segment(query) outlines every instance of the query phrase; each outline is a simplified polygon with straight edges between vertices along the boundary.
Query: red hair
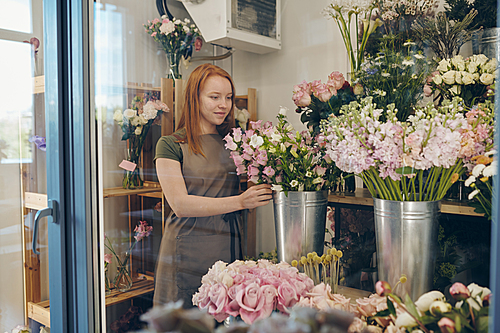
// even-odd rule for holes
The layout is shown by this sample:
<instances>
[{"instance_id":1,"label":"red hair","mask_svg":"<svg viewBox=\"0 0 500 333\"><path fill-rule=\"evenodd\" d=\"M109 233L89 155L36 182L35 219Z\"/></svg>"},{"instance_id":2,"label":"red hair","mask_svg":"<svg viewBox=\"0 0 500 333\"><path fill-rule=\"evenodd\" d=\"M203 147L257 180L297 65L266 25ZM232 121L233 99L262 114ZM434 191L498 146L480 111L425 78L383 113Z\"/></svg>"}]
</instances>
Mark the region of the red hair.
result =
<instances>
[{"instance_id":1,"label":"red hair","mask_svg":"<svg viewBox=\"0 0 500 333\"><path fill-rule=\"evenodd\" d=\"M204 156L201 145L200 138L201 129L200 122L200 100L199 95L207 80L211 76L219 76L227 79L230 83L232 91L232 102L230 110L223 123L217 126L218 133L222 136L225 137L234 126L234 115L235 93L234 84L231 77L226 71L219 67L208 63L201 65L194 69L189 78L185 89L183 111L177 129L186 129L186 136L181 142L187 142L190 151L196 154L201 154Z\"/></svg>"}]
</instances>

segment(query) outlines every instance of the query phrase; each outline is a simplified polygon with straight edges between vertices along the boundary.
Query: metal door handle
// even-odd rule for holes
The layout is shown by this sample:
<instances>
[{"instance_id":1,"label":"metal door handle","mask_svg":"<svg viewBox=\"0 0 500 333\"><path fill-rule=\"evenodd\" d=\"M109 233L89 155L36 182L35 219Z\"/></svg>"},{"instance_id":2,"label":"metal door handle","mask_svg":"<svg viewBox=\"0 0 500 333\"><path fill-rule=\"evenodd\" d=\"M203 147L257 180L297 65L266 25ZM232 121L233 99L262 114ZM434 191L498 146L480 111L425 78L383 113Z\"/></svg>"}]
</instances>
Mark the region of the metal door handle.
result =
<instances>
[{"instance_id":1,"label":"metal door handle","mask_svg":"<svg viewBox=\"0 0 500 333\"><path fill-rule=\"evenodd\" d=\"M34 229L32 243L32 248L33 252L37 255L40 255L40 252L36 249L37 243L38 232L39 222L42 218L50 216L54 217L53 218L53 223L58 223L57 214L58 216L58 204L56 200L51 200L49 199L47 203L48 207L40 210L36 213L34 221Z\"/></svg>"}]
</instances>

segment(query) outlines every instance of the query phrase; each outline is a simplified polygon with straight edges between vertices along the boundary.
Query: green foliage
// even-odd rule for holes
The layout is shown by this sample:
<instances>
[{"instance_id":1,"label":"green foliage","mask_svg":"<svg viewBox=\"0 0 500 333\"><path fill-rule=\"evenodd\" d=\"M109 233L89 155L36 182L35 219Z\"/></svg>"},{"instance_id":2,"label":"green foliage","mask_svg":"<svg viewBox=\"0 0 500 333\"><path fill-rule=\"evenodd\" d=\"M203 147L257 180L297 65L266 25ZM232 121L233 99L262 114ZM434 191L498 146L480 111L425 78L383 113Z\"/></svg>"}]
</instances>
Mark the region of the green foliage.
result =
<instances>
[{"instance_id":1,"label":"green foliage","mask_svg":"<svg viewBox=\"0 0 500 333\"><path fill-rule=\"evenodd\" d=\"M445 0L445 12L450 19L456 21L462 21L469 12L473 9L477 10L478 14L474 19L471 26L477 28L482 27L485 29L495 27L497 26L497 0L476 0L472 3L466 0Z\"/></svg>"}]
</instances>

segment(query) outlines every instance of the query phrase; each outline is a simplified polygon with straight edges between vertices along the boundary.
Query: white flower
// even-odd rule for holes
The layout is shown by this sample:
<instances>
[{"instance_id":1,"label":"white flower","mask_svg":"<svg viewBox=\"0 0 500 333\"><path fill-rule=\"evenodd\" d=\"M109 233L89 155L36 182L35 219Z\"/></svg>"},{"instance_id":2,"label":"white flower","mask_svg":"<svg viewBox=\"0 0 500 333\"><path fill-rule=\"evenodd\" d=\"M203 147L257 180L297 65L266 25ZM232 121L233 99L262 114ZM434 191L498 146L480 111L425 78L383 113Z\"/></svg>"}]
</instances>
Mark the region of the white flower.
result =
<instances>
[{"instance_id":1,"label":"white flower","mask_svg":"<svg viewBox=\"0 0 500 333\"><path fill-rule=\"evenodd\" d=\"M287 114L288 108L286 107L280 106L279 114L286 116Z\"/></svg>"},{"instance_id":2,"label":"white flower","mask_svg":"<svg viewBox=\"0 0 500 333\"><path fill-rule=\"evenodd\" d=\"M312 184L318 184L322 183L323 180L322 177L319 177L315 178L312 182Z\"/></svg>"},{"instance_id":3,"label":"white flower","mask_svg":"<svg viewBox=\"0 0 500 333\"><path fill-rule=\"evenodd\" d=\"M300 184L298 188L298 191L304 191L304 184Z\"/></svg>"},{"instance_id":4,"label":"white flower","mask_svg":"<svg viewBox=\"0 0 500 333\"><path fill-rule=\"evenodd\" d=\"M462 81L464 85L469 85L474 83L474 78L473 74L472 74L468 72L461 72L462 76Z\"/></svg>"},{"instance_id":5,"label":"white flower","mask_svg":"<svg viewBox=\"0 0 500 333\"><path fill-rule=\"evenodd\" d=\"M445 313L450 312L452 308L450 304L442 301L435 301L430 305L429 310L432 315L441 314Z\"/></svg>"},{"instance_id":6,"label":"white flower","mask_svg":"<svg viewBox=\"0 0 500 333\"><path fill-rule=\"evenodd\" d=\"M276 132L273 132L271 135L271 141L276 142L280 142L282 139L282 135Z\"/></svg>"},{"instance_id":7,"label":"white flower","mask_svg":"<svg viewBox=\"0 0 500 333\"><path fill-rule=\"evenodd\" d=\"M455 80L457 84L462 84L462 76L461 71L456 71L455 74Z\"/></svg>"},{"instance_id":8,"label":"white flower","mask_svg":"<svg viewBox=\"0 0 500 333\"><path fill-rule=\"evenodd\" d=\"M480 77L480 81L485 85L489 85L493 83L494 79L495 78L493 74L485 73L483 73Z\"/></svg>"},{"instance_id":9,"label":"white flower","mask_svg":"<svg viewBox=\"0 0 500 333\"><path fill-rule=\"evenodd\" d=\"M497 165L497 160L494 160L490 165L483 170L483 175L489 177L496 175Z\"/></svg>"},{"instance_id":10,"label":"white flower","mask_svg":"<svg viewBox=\"0 0 500 333\"><path fill-rule=\"evenodd\" d=\"M438 70L442 73L443 73L449 70L450 66L450 63L448 59L444 59L440 61L438 66L437 69Z\"/></svg>"},{"instance_id":11,"label":"white flower","mask_svg":"<svg viewBox=\"0 0 500 333\"><path fill-rule=\"evenodd\" d=\"M285 147L284 143L281 143L280 146L282 152L285 152L286 150L286 145ZM292 166L291 164L290 166Z\"/></svg>"},{"instance_id":12,"label":"white flower","mask_svg":"<svg viewBox=\"0 0 500 333\"><path fill-rule=\"evenodd\" d=\"M290 182L290 186L293 187L295 187L299 185L299 182L297 180L293 180Z\"/></svg>"},{"instance_id":13,"label":"white flower","mask_svg":"<svg viewBox=\"0 0 500 333\"><path fill-rule=\"evenodd\" d=\"M262 137L257 135L258 134L253 134L250 139L250 145L255 148L257 148L261 146L264 142L263 138Z\"/></svg>"},{"instance_id":14,"label":"white flower","mask_svg":"<svg viewBox=\"0 0 500 333\"><path fill-rule=\"evenodd\" d=\"M307 171L305 174L306 177L311 177L312 176L312 172L311 171Z\"/></svg>"},{"instance_id":15,"label":"white flower","mask_svg":"<svg viewBox=\"0 0 500 333\"><path fill-rule=\"evenodd\" d=\"M160 26L160 32L163 34L167 35L171 33L175 30L175 24L171 21L164 23Z\"/></svg>"},{"instance_id":16,"label":"white flower","mask_svg":"<svg viewBox=\"0 0 500 333\"><path fill-rule=\"evenodd\" d=\"M461 91L461 87L458 85L453 85L452 87L447 90L455 96L459 95Z\"/></svg>"},{"instance_id":17,"label":"white flower","mask_svg":"<svg viewBox=\"0 0 500 333\"><path fill-rule=\"evenodd\" d=\"M271 190L278 192L284 191L283 190L281 185L272 184L271 186Z\"/></svg>"},{"instance_id":18,"label":"white flower","mask_svg":"<svg viewBox=\"0 0 500 333\"><path fill-rule=\"evenodd\" d=\"M185 25L184 27L183 25L183 30L186 34L189 33L190 29L189 27Z\"/></svg>"},{"instance_id":19,"label":"white flower","mask_svg":"<svg viewBox=\"0 0 500 333\"><path fill-rule=\"evenodd\" d=\"M129 119L136 116L137 115L137 111L132 109L126 109L123 113L123 115L124 117Z\"/></svg>"},{"instance_id":20,"label":"white flower","mask_svg":"<svg viewBox=\"0 0 500 333\"><path fill-rule=\"evenodd\" d=\"M241 123L246 123L248 120L250 116L250 113L245 109L239 109L235 107L234 111L235 117L236 120Z\"/></svg>"},{"instance_id":21,"label":"white flower","mask_svg":"<svg viewBox=\"0 0 500 333\"><path fill-rule=\"evenodd\" d=\"M156 118L158 112L153 102L152 101L148 101L144 106L142 115L146 120L150 120Z\"/></svg>"},{"instance_id":22,"label":"white flower","mask_svg":"<svg viewBox=\"0 0 500 333\"><path fill-rule=\"evenodd\" d=\"M404 61L403 59L402 65L407 66L411 66L415 64L415 62L411 59L405 59Z\"/></svg>"},{"instance_id":23,"label":"white flower","mask_svg":"<svg viewBox=\"0 0 500 333\"><path fill-rule=\"evenodd\" d=\"M381 74L383 77L389 77L390 75L390 73L387 73L385 72Z\"/></svg>"},{"instance_id":24,"label":"white flower","mask_svg":"<svg viewBox=\"0 0 500 333\"><path fill-rule=\"evenodd\" d=\"M472 171L472 175L476 177L479 177L486 166L483 164L479 164L475 166Z\"/></svg>"},{"instance_id":25,"label":"white flower","mask_svg":"<svg viewBox=\"0 0 500 333\"><path fill-rule=\"evenodd\" d=\"M478 63L478 65L482 65L486 63L488 60L488 56L487 58L484 54L481 54L477 55L473 55L472 57L473 61Z\"/></svg>"},{"instance_id":26,"label":"white flower","mask_svg":"<svg viewBox=\"0 0 500 333\"><path fill-rule=\"evenodd\" d=\"M465 181L465 186L468 187L473 183L476 181L476 177L472 175Z\"/></svg>"},{"instance_id":27,"label":"white flower","mask_svg":"<svg viewBox=\"0 0 500 333\"><path fill-rule=\"evenodd\" d=\"M489 61L482 67L484 71L488 73L492 73L497 69L498 65L497 60L494 58L493 58Z\"/></svg>"},{"instance_id":28,"label":"white flower","mask_svg":"<svg viewBox=\"0 0 500 333\"><path fill-rule=\"evenodd\" d=\"M465 68L465 63L463 57L460 55L455 55L451 60L451 64L460 71L463 71Z\"/></svg>"},{"instance_id":29,"label":"white flower","mask_svg":"<svg viewBox=\"0 0 500 333\"><path fill-rule=\"evenodd\" d=\"M185 18L184 21L186 24L189 24L190 22L191 21L187 18Z\"/></svg>"},{"instance_id":30,"label":"white flower","mask_svg":"<svg viewBox=\"0 0 500 333\"><path fill-rule=\"evenodd\" d=\"M406 42L402 45L405 46L411 46L416 45L416 43L409 41Z\"/></svg>"},{"instance_id":31,"label":"white flower","mask_svg":"<svg viewBox=\"0 0 500 333\"><path fill-rule=\"evenodd\" d=\"M288 132L292 132L294 129L292 125L290 123L286 128L286 129Z\"/></svg>"},{"instance_id":32,"label":"white flower","mask_svg":"<svg viewBox=\"0 0 500 333\"><path fill-rule=\"evenodd\" d=\"M477 68L479 64L471 60L470 60L467 65L466 68L467 66L467 71L472 74L476 72L477 70Z\"/></svg>"},{"instance_id":33,"label":"white flower","mask_svg":"<svg viewBox=\"0 0 500 333\"><path fill-rule=\"evenodd\" d=\"M431 291L427 293L426 293L419 297L419 298L415 303L415 307L422 312L424 312L428 311L431 304L435 301L444 301L445 299L445 295L438 291Z\"/></svg>"},{"instance_id":34,"label":"white flower","mask_svg":"<svg viewBox=\"0 0 500 333\"><path fill-rule=\"evenodd\" d=\"M123 121L123 115L121 110L116 110L113 115L113 119L117 122L119 122L119 123Z\"/></svg>"},{"instance_id":35,"label":"white flower","mask_svg":"<svg viewBox=\"0 0 500 333\"><path fill-rule=\"evenodd\" d=\"M417 53L418 54L416 54L413 56L417 59L423 59L426 57L422 55Z\"/></svg>"},{"instance_id":36,"label":"white flower","mask_svg":"<svg viewBox=\"0 0 500 333\"><path fill-rule=\"evenodd\" d=\"M496 150L492 150L490 151L485 153L484 156L488 156L487 157L495 154L496 152Z\"/></svg>"},{"instance_id":37,"label":"white flower","mask_svg":"<svg viewBox=\"0 0 500 333\"><path fill-rule=\"evenodd\" d=\"M449 85L451 85L455 83L455 71L451 70L442 75L442 78L445 83Z\"/></svg>"},{"instance_id":38,"label":"white flower","mask_svg":"<svg viewBox=\"0 0 500 333\"><path fill-rule=\"evenodd\" d=\"M142 133L142 126L137 126L134 132L135 135L138 136Z\"/></svg>"},{"instance_id":39,"label":"white flower","mask_svg":"<svg viewBox=\"0 0 500 333\"><path fill-rule=\"evenodd\" d=\"M412 74L411 78L413 79L417 79L419 77L415 74Z\"/></svg>"},{"instance_id":40,"label":"white flower","mask_svg":"<svg viewBox=\"0 0 500 333\"><path fill-rule=\"evenodd\" d=\"M433 81L436 85L440 85L442 82L442 76L438 74L433 77Z\"/></svg>"},{"instance_id":41,"label":"white flower","mask_svg":"<svg viewBox=\"0 0 500 333\"><path fill-rule=\"evenodd\" d=\"M480 192L477 188L476 190L475 190L469 194L468 199L471 200Z\"/></svg>"},{"instance_id":42,"label":"white flower","mask_svg":"<svg viewBox=\"0 0 500 333\"><path fill-rule=\"evenodd\" d=\"M183 22L181 20L173 18L174 24L177 25L181 24Z\"/></svg>"},{"instance_id":43,"label":"white flower","mask_svg":"<svg viewBox=\"0 0 500 333\"><path fill-rule=\"evenodd\" d=\"M409 314L405 312L397 316L395 325L399 328L400 327L404 327L408 328L409 327L413 327L417 326L417 323L416 322Z\"/></svg>"}]
</instances>

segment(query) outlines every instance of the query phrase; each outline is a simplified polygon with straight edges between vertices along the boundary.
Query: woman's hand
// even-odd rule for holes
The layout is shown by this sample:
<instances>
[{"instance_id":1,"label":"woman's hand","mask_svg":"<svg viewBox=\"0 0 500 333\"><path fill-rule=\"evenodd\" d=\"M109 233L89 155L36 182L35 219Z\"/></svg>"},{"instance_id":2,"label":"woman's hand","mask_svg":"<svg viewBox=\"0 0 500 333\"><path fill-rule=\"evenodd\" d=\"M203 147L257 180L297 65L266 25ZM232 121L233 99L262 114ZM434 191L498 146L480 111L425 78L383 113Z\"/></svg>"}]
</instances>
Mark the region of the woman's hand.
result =
<instances>
[{"instance_id":1,"label":"woman's hand","mask_svg":"<svg viewBox=\"0 0 500 333\"><path fill-rule=\"evenodd\" d=\"M272 198L272 194L271 185L265 184L259 184L261 185L250 186L246 191L239 195L243 209L251 209L262 206L267 205Z\"/></svg>"}]
</instances>

